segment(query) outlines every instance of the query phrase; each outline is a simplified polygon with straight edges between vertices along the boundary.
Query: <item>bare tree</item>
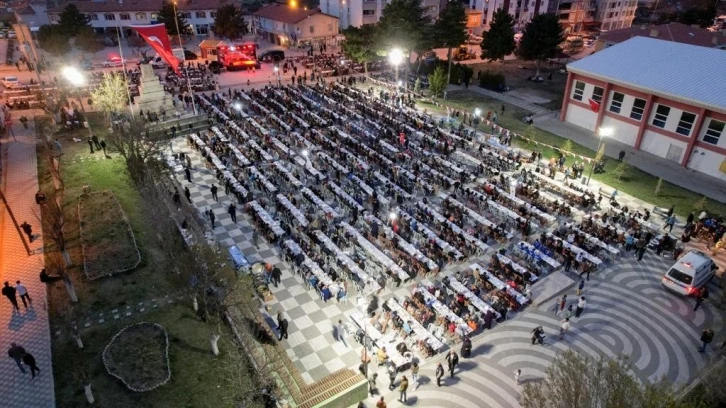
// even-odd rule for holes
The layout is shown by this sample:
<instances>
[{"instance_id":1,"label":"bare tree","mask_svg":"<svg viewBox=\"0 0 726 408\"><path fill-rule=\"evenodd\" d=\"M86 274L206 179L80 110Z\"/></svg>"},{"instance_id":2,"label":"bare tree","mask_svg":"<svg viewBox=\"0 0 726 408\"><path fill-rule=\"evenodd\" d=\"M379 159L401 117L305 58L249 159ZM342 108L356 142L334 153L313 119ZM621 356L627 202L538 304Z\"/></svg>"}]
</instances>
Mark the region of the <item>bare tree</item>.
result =
<instances>
[{"instance_id":1,"label":"bare tree","mask_svg":"<svg viewBox=\"0 0 726 408\"><path fill-rule=\"evenodd\" d=\"M95 106L99 108L105 115L110 124L114 115L123 112L126 107L128 101L127 84L124 76L116 73L105 73L101 82L90 94L92 100Z\"/></svg>"},{"instance_id":2,"label":"bare tree","mask_svg":"<svg viewBox=\"0 0 726 408\"><path fill-rule=\"evenodd\" d=\"M156 138L150 137L145 125L142 119L138 118L137 119L126 121L116 128L108 137L109 144L119 152L126 162L127 170L132 179L137 183L144 179L149 172L153 169L158 169L165 166L160 160L161 156L161 147L165 140L160 137Z\"/></svg>"}]
</instances>

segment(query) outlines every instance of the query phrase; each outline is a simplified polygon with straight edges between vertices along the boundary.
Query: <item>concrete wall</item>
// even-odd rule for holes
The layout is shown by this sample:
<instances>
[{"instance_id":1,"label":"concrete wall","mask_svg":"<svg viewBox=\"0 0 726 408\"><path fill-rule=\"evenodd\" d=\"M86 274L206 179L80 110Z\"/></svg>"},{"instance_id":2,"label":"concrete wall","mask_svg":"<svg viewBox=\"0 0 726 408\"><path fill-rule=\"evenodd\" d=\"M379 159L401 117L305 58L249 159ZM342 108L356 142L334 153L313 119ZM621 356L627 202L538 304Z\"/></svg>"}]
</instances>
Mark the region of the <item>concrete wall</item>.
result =
<instances>
[{"instance_id":1,"label":"concrete wall","mask_svg":"<svg viewBox=\"0 0 726 408\"><path fill-rule=\"evenodd\" d=\"M581 107L570 103L568 106L567 112L565 120L576 125L589 130L594 131L597 117L597 113L594 112L588 108Z\"/></svg>"},{"instance_id":2,"label":"concrete wall","mask_svg":"<svg viewBox=\"0 0 726 408\"><path fill-rule=\"evenodd\" d=\"M696 146L692 153L687 167L694 170L699 171L720 179L726 181L726 174L719 169L725 161L726 163L726 156L718 153L707 150L701 147Z\"/></svg>"},{"instance_id":3,"label":"concrete wall","mask_svg":"<svg viewBox=\"0 0 726 408\"><path fill-rule=\"evenodd\" d=\"M667 158L680 163L682 159L687 147L686 143L673 139L649 130L645 130L642 143L641 144L641 150L651 153L664 158ZM667 157L671 154L680 150L680 154L675 155L672 157Z\"/></svg>"},{"instance_id":4,"label":"concrete wall","mask_svg":"<svg viewBox=\"0 0 726 408\"><path fill-rule=\"evenodd\" d=\"M617 119L609 116L604 116L602 122L601 127L606 128L613 128L613 134L610 138L634 147L638 131L638 126Z\"/></svg>"}]
</instances>

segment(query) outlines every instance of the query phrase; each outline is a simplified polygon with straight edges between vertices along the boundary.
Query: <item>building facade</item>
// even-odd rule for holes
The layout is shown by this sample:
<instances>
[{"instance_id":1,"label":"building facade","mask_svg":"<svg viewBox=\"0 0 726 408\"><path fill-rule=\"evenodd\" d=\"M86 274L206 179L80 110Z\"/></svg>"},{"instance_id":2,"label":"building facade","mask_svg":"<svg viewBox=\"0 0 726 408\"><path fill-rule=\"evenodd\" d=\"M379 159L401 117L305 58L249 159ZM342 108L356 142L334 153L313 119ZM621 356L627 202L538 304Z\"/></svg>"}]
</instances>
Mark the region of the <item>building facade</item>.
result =
<instances>
[{"instance_id":1,"label":"building facade","mask_svg":"<svg viewBox=\"0 0 726 408\"><path fill-rule=\"evenodd\" d=\"M726 180L726 78L723 74L723 68L726 64L726 54L721 50L641 37L636 37L568 65L568 79L560 119L594 132L601 128L612 128L612 138L620 142L675 162L684 167ZM596 111L592 109L597 103L600 108Z\"/></svg>"},{"instance_id":2,"label":"building facade","mask_svg":"<svg viewBox=\"0 0 726 408\"><path fill-rule=\"evenodd\" d=\"M98 33L116 33L117 28L121 28L121 35L124 37L136 34L127 26L155 24L164 0L150 0L142 2L126 2L119 0L106 2L86 1L74 2L80 12L85 14L89 18L91 27ZM240 4L219 0L194 0L196 1L179 2L178 9L195 36L206 36L212 33L217 10L221 6L227 4ZM66 4L48 9L48 17L51 24L58 24L61 14Z\"/></svg>"},{"instance_id":3,"label":"building facade","mask_svg":"<svg viewBox=\"0 0 726 408\"><path fill-rule=\"evenodd\" d=\"M386 5L389 3L389 0L320 0L320 9L323 13L338 17L340 22L340 28L344 29L350 26L358 27L369 24L374 24L378 22ZM446 0L421 0L423 7L427 10L427 15L433 19L437 19L440 11L446 3Z\"/></svg>"},{"instance_id":4,"label":"building facade","mask_svg":"<svg viewBox=\"0 0 726 408\"><path fill-rule=\"evenodd\" d=\"M308 10L277 3L271 3L253 13L253 30L259 35L274 44L287 47L295 43L300 44L336 44L339 38L339 18L335 16L324 13L319 9Z\"/></svg>"},{"instance_id":5,"label":"building facade","mask_svg":"<svg viewBox=\"0 0 726 408\"><path fill-rule=\"evenodd\" d=\"M605 31L614 30L631 27L633 22L638 4L637 0L598 0L597 9L595 19L599 24L600 29Z\"/></svg>"},{"instance_id":6,"label":"building facade","mask_svg":"<svg viewBox=\"0 0 726 408\"><path fill-rule=\"evenodd\" d=\"M482 13L481 22L481 27L472 30L473 34L478 35L485 31L488 31L496 10L503 8L507 10L509 14L513 16L515 21L515 31L522 31L527 23L537 14L547 13L550 4L550 0L470 0L469 7Z\"/></svg>"}]
</instances>

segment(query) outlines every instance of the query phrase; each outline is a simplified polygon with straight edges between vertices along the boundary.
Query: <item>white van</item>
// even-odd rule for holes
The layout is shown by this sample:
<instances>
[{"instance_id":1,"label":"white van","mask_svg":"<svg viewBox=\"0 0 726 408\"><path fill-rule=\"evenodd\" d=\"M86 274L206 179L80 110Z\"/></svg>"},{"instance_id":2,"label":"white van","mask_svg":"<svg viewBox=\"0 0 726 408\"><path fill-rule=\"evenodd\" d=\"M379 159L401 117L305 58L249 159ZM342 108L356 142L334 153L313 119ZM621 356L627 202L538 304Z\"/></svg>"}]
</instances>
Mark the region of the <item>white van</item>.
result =
<instances>
[{"instance_id":1,"label":"white van","mask_svg":"<svg viewBox=\"0 0 726 408\"><path fill-rule=\"evenodd\" d=\"M688 296L695 295L701 287L705 286L713 277L718 268L714 262L703 252L692 250L679 259L669 270L662 279L662 283L665 288L681 295Z\"/></svg>"}]
</instances>

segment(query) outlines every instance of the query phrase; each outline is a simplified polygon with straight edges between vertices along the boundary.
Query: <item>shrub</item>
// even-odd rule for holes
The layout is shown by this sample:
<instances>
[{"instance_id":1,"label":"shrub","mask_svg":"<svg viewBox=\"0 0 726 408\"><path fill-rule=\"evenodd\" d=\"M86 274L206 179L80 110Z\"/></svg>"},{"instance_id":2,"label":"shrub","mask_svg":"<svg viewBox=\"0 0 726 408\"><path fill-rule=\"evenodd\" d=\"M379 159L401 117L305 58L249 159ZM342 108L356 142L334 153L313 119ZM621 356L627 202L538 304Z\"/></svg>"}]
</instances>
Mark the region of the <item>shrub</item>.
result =
<instances>
[{"instance_id":1,"label":"shrub","mask_svg":"<svg viewBox=\"0 0 726 408\"><path fill-rule=\"evenodd\" d=\"M504 89L505 85L505 78L503 74L499 73L492 73L488 71L480 72L479 86L483 88L496 91L500 91Z\"/></svg>"}]
</instances>

